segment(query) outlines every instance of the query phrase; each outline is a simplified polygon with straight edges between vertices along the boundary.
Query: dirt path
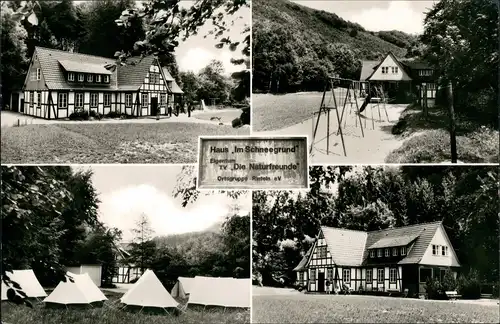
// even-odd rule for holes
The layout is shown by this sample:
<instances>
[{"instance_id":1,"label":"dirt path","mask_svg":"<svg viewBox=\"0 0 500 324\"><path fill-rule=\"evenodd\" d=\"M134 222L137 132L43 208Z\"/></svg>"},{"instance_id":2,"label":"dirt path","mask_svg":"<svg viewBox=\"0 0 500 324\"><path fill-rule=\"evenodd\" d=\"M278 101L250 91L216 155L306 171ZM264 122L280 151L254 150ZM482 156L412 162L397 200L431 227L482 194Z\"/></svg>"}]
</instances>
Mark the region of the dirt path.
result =
<instances>
[{"instance_id":1,"label":"dirt path","mask_svg":"<svg viewBox=\"0 0 500 324\"><path fill-rule=\"evenodd\" d=\"M337 163L348 164L377 164L384 163L388 154L402 145L403 139L397 137L391 133L392 126L397 122L406 105L386 104L389 122L382 108L379 116L378 109L370 106L364 111L362 121L364 134L363 138L359 125L359 121L354 113L347 113L344 117L345 124L342 122L345 147L347 156L344 156L342 145L341 136L337 134L338 123L335 112L331 110L330 117L330 124L329 129L330 137L328 145L329 151L327 155L327 116L322 114L320 121L310 160L311 164ZM311 118L303 122L277 131L253 132L252 135L304 135L309 137L309 144L312 140L313 128L316 122L316 119Z\"/></svg>"},{"instance_id":2,"label":"dirt path","mask_svg":"<svg viewBox=\"0 0 500 324\"><path fill-rule=\"evenodd\" d=\"M282 288L266 287L252 286L252 296L256 296L275 295L292 295L301 294L298 291L290 288Z\"/></svg>"},{"instance_id":3,"label":"dirt path","mask_svg":"<svg viewBox=\"0 0 500 324\"><path fill-rule=\"evenodd\" d=\"M16 126L19 122L21 125L40 124L53 124L92 123L102 123L100 124L109 123L115 124L126 123L145 123L143 124L152 123L160 123L183 122L209 124L220 124L219 120L213 120L197 118L197 116L210 115L215 115L223 110L217 111L212 111L209 110L205 111L194 111L190 117L186 114L179 114L179 116L165 117L163 115L159 121L154 117L144 117L133 119L107 119L83 121L61 120L46 120L41 118L37 118L10 111L2 111L0 116L2 128L7 127ZM223 125L231 125L231 122L224 122Z\"/></svg>"}]
</instances>

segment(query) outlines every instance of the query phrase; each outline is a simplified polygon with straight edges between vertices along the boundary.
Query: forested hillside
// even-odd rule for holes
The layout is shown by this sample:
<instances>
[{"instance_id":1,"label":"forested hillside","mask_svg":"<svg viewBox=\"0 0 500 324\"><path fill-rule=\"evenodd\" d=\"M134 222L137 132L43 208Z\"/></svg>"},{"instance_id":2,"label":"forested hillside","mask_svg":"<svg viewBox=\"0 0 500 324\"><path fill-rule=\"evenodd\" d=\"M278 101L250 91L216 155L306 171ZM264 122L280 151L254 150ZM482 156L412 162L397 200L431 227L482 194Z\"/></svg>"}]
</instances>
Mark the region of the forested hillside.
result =
<instances>
[{"instance_id":1,"label":"forested hillside","mask_svg":"<svg viewBox=\"0 0 500 324\"><path fill-rule=\"evenodd\" d=\"M253 84L254 92L264 91L281 92L316 90L322 87L322 81L325 76L334 72L339 73L342 77L358 79L361 67L360 60L365 59L378 59L390 51L399 57L406 56L408 48L415 46L416 36L411 36L399 31L369 32L358 24L347 21L332 13L313 9L285 0L253 0Z\"/></svg>"}]
</instances>

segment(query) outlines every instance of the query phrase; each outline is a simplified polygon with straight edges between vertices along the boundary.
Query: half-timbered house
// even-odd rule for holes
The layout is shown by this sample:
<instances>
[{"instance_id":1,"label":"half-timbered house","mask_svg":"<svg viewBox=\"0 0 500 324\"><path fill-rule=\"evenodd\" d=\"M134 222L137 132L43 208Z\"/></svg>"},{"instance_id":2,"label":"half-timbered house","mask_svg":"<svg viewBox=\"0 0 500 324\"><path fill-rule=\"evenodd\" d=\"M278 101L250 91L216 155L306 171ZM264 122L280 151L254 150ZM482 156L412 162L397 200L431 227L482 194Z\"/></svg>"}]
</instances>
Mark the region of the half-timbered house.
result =
<instances>
[{"instance_id":1,"label":"half-timbered house","mask_svg":"<svg viewBox=\"0 0 500 324\"><path fill-rule=\"evenodd\" d=\"M130 283L141 276L141 269L134 265L129 262L130 254L129 250L131 248L129 243L121 243L115 246L115 259L117 266L114 277L112 279L113 283Z\"/></svg>"},{"instance_id":2,"label":"half-timbered house","mask_svg":"<svg viewBox=\"0 0 500 324\"><path fill-rule=\"evenodd\" d=\"M305 288L310 292L325 292L325 285L327 278L337 290L344 285L356 291L398 292L403 293L406 289L410 295L421 294L425 293L425 285L428 278L437 278L441 280L448 271L452 272L455 276L460 265L454 250L443 226L442 222L434 222L390 229L366 232L327 227L322 227L313 245L294 270L297 274L297 283Z\"/></svg>"},{"instance_id":3,"label":"half-timbered house","mask_svg":"<svg viewBox=\"0 0 500 324\"><path fill-rule=\"evenodd\" d=\"M373 84L382 85L385 92L387 92L389 97L393 99L408 100L412 95L417 97L420 100L426 96L426 101L433 103L436 97L437 86L436 85L436 79L433 68L427 63L420 60L408 59L398 59L394 54L389 52L381 61L362 61L362 66L360 80ZM366 87L366 83L361 85Z\"/></svg>"},{"instance_id":4,"label":"half-timbered house","mask_svg":"<svg viewBox=\"0 0 500 324\"><path fill-rule=\"evenodd\" d=\"M132 57L122 64L113 59L83 54L61 51L36 46L23 87L24 95L24 103L20 110L24 114L48 119L67 118L73 113L80 111L94 111L102 115L106 115L112 111L133 116L147 116L166 115L169 107L174 107L174 97L172 91L173 77L168 81L158 60L154 56L140 57Z\"/></svg>"}]
</instances>

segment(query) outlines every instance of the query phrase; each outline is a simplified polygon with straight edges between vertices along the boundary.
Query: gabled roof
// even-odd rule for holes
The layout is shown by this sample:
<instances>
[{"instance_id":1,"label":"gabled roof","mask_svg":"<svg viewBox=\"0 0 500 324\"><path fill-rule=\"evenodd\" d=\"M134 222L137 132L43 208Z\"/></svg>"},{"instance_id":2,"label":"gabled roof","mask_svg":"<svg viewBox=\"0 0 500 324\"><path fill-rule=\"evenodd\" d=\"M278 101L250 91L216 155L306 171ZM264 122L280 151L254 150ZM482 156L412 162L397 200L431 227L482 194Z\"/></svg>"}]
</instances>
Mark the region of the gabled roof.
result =
<instances>
[{"instance_id":1,"label":"gabled roof","mask_svg":"<svg viewBox=\"0 0 500 324\"><path fill-rule=\"evenodd\" d=\"M46 84L49 89L82 89L95 88L96 86L81 84L71 84L66 81L63 67L60 61L66 62L71 62L74 64L83 64L98 65L103 67L106 65L115 63L114 59L95 56L85 54L75 53L39 47L35 47L35 52L38 58ZM98 85L97 87L112 89L112 85L116 84L116 74L111 74L109 85Z\"/></svg>"},{"instance_id":2,"label":"gabled roof","mask_svg":"<svg viewBox=\"0 0 500 324\"><path fill-rule=\"evenodd\" d=\"M439 226L443 223L440 221L430 223L418 224L408 226L368 232L367 247L374 245L377 242L387 238L405 237L410 238L415 237L412 248L408 251L406 257L400 260L397 264L417 264L422 258L433 237ZM365 263L369 262L368 255L368 247L364 255Z\"/></svg>"},{"instance_id":3,"label":"gabled roof","mask_svg":"<svg viewBox=\"0 0 500 324\"><path fill-rule=\"evenodd\" d=\"M321 230L323 234L334 263L340 266L361 266L379 262L381 260L375 260L368 258L369 249L404 246L410 245L411 247L407 252L406 256L398 261L398 264L416 264L420 262L437 230L442 225L441 221L434 222L367 232L342 229L322 226ZM303 271L308 265L312 250L310 249L303 258L294 271Z\"/></svg>"},{"instance_id":4,"label":"gabled roof","mask_svg":"<svg viewBox=\"0 0 500 324\"><path fill-rule=\"evenodd\" d=\"M414 73L410 73L414 70L427 69L433 69L427 62L419 59L411 59L397 58L391 51L386 55L381 60L377 61L370 60L362 61L362 66L360 78L360 81L368 81L382 63L388 56L391 56L401 70L405 72L412 77L414 77Z\"/></svg>"},{"instance_id":5,"label":"gabled roof","mask_svg":"<svg viewBox=\"0 0 500 324\"><path fill-rule=\"evenodd\" d=\"M104 66L97 64L87 63L83 63L70 60L58 60L58 61L67 72L88 73L100 74L111 75L112 73L111 71L107 70Z\"/></svg>"},{"instance_id":6,"label":"gabled roof","mask_svg":"<svg viewBox=\"0 0 500 324\"><path fill-rule=\"evenodd\" d=\"M421 60L409 59L400 59L399 62L411 69L432 69L432 68L429 63L425 62Z\"/></svg>"},{"instance_id":7,"label":"gabled roof","mask_svg":"<svg viewBox=\"0 0 500 324\"><path fill-rule=\"evenodd\" d=\"M386 237L379 240L370 246L367 247L367 249L385 248L396 247L405 246L412 242L413 241L419 236L417 235L402 235L404 236L392 237Z\"/></svg>"},{"instance_id":8,"label":"gabled roof","mask_svg":"<svg viewBox=\"0 0 500 324\"><path fill-rule=\"evenodd\" d=\"M166 67L164 67L162 68L166 81L174 81L174 79Z\"/></svg>"},{"instance_id":9,"label":"gabled roof","mask_svg":"<svg viewBox=\"0 0 500 324\"><path fill-rule=\"evenodd\" d=\"M154 56L148 56L146 57L132 57L128 58L125 62L126 65L118 65L117 73L118 75L118 88L126 90L137 90L143 83L146 77L150 67L154 61Z\"/></svg>"},{"instance_id":10,"label":"gabled roof","mask_svg":"<svg viewBox=\"0 0 500 324\"><path fill-rule=\"evenodd\" d=\"M399 68L407 74L409 74L409 72L408 70L392 52L389 52L384 58L380 60L379 64L376 65L378 66L375 66L372 72L368 78L367 79L367 80L371 79L371 78L376 71L385 59L386 60L389 55L398 66Z\"/></svg>"},{"instance_id":11,"label":"gabled roof","mask_svg":"<svg viewBox=\"0 0 500 324\"><path fill-rule=\"evenodd\" d=\"M362 231L358 231L343 229L322 226L321 230L328 246L328 250L330 253L335 264L347 266L357 266L362 264L367 237L367 233Z\"/></svg>"},{"instance_id":12,"label":"gabled roof","mask_svg":"<svg viewBox=\"0 0 500 324\"><path fill-rule=\"evenodd\" d=\"M166 67L162 67L165 78L167 82L172 82L171 89L172 93L177 94L182 94L184 93L170 73Z\"/></svg>"},{"instance_id":13,"label":"gabled roof","mask_svg":"<svg viewBox=\"0 0 500 324\"><path fill-rule=\"evenodd\" d=\"M368 77L372 75L375 69L380 63L380 61L362 61L362 66L360 78L360 81L365 81L369 78Z\"/></svg>"},{"instance_id":14,"label":"gabled roof","mask_svg":"<svg viewBox=\"0 0 500 324\"><path fill-rule=\"evenodd\" d=\"M293 270L294 271L301 271L305 270L306 267L311 254L314 248L314 243L309 249L300 262Z\"/></svg>"},{"instance_id":15,"label":"gabled roof","mask_svg":"<svg viewBox=\"0 0 500 324\"><path fill-rule=\"evenodd\" d=\"M74 90L97 89L132 91L138 90L141 87L150 67L155 62L155 57L151 55L144 57L130 57L122 64L117 63L115 59L51 49L40 47L36 47L35 52L38 58L46 84L49 89L60 90ZM79 73L90 73L111 75L109 84L67 83L64 70Z\"/></svg>"},{"instance_id":16,"label":"gabled roof","mask_svg":"<svg viewBox=\"0 0 500 324\"><path fill-rule=\"evenodd\" d=\"M172 80L172 85L171 89L172 93L177 94L182 94L184 93L180 87L178 85L175 80L173 82Z\"/></svg>"}]
</instances>

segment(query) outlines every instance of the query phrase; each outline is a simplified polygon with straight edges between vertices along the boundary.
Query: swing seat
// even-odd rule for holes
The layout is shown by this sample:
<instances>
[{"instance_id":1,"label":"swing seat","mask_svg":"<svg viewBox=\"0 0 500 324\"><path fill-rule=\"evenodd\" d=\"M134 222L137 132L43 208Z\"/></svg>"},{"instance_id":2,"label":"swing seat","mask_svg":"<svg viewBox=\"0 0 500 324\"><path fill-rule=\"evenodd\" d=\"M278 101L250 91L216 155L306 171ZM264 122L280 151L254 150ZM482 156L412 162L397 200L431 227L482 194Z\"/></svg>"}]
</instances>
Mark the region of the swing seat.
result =
<instances>
[{"instance_id":1,"label":"swing seat","mask_svg":"<svg viewBox=\"0 0 500 324\"><path fill-rule=\"evenodd\" d=\"M371 102L377 103L382 102L382 98L376 97L372 97L370 101Z\"/></svg>"}]
</instances>

